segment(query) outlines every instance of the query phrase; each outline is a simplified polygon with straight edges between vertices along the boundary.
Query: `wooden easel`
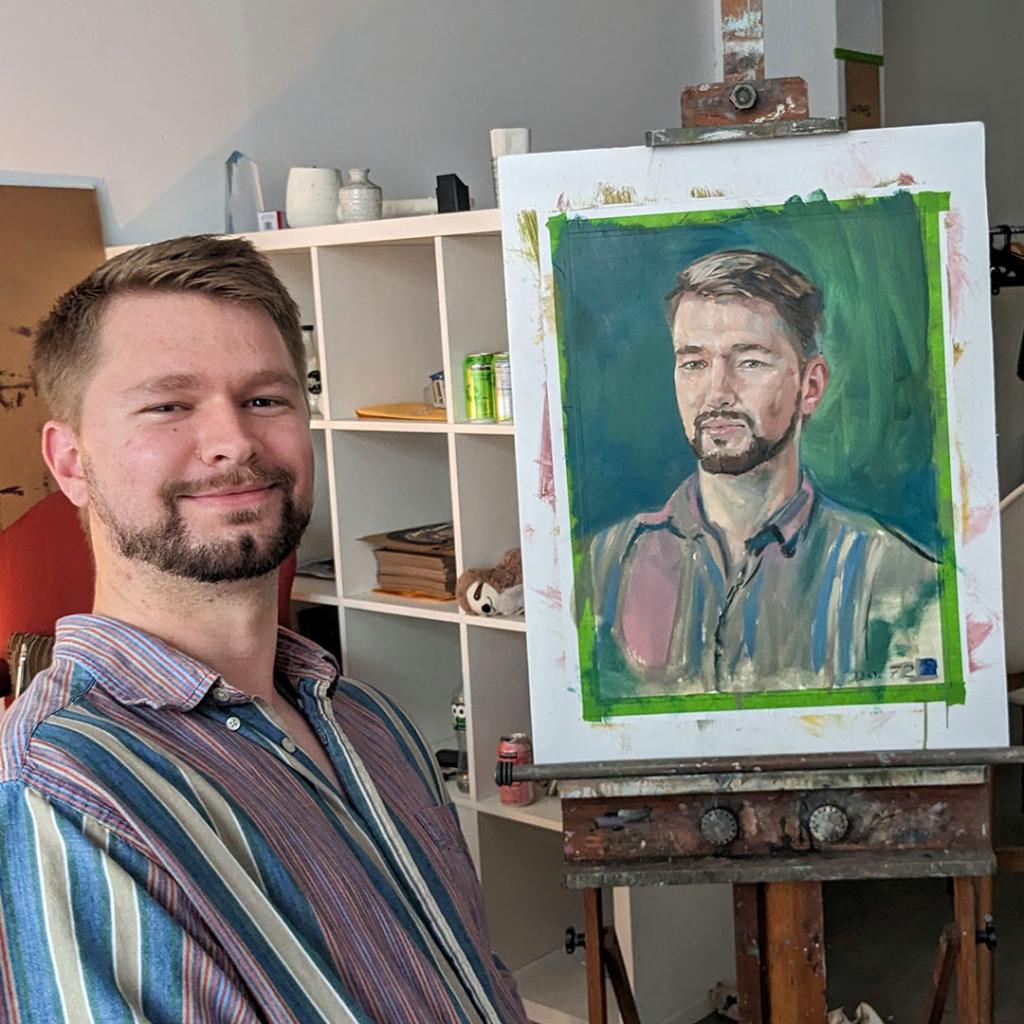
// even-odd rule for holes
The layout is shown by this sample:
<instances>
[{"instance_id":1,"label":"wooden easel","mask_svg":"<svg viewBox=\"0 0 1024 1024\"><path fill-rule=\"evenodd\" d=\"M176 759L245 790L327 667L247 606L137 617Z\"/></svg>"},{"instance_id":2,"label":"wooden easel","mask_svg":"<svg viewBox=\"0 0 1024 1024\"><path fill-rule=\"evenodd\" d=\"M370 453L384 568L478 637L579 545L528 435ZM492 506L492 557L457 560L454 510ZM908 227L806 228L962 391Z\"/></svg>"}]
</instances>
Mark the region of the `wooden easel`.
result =
<instances>
[{"instance_id":1,"label":"wooden easel","mask_svg":"<svg viewBox=\"0 0 1024 1024\"><path fill-rule=\"evenodd\" d=\"M954 881L954 922L942 932L931 989L922 997L923 1022L938 1024L956 976L958 1024L992 1024L992 877L996 862L992 838L991 769L999 764L1024 764L1024 747L972 750L836 754L686 761L604 762L506 767L498 782L557 779L562 800L566 885L585 891L589 1024L607 1024L605 978L611 980L624 1024L640 1024L613 930L601 918L601 890L605 887L723 882L733 884L739 1010L741 1024L824 1024L827 1013L822 881L946 876Z\"/></svg>"}]
</instances>

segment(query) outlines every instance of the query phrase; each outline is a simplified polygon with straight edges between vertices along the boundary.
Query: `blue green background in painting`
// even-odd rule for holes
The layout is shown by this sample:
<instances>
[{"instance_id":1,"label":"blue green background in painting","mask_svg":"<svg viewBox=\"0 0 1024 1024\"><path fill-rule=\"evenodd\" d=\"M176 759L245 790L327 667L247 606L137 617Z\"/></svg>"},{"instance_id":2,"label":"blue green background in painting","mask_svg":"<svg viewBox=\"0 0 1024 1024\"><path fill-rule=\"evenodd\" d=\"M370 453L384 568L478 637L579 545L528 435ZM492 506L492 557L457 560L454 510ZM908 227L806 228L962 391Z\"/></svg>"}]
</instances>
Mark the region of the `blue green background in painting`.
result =
<instances>
[{"instance_id":1,"label":"blue green background in painting","mask_svg":"<svg viewBox=\"0 0 1024 1024\"><path fill-rule=\"evenodd\" d=\"M900 194L834 202L821 195L772 207L584 219L557 217L550 221L574 558L577 569L593 535L605 526L642 510L659 508L697 464L680 425L673 389L673 351L663 302L681 268L705 253L738 247L769 252L787 261L822 288L825 310L822 349L832 375L824 398L805 428L801 453L821 490L840 503L867 512L913 539L941 561L945 683L745 695L743 707L962 698L945 397L938 212L949 203L946 194ZM585 717L737 706L733 694L695 695L602 703L593 670L590 608L578 610Z\"/></svg>"}]
</instances>

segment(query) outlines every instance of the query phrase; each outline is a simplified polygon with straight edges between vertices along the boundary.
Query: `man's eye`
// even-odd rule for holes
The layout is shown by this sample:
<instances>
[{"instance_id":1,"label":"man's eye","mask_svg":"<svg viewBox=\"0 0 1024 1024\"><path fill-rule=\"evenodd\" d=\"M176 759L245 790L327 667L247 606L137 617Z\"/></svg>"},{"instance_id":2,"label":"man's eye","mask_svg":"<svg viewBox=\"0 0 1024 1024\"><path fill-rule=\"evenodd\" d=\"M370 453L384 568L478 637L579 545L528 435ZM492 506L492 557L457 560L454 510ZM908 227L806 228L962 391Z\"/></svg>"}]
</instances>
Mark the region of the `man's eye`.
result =
<instances>
[{"instance_id":1,"label":"man's eye","mask_svg":"<svg viewBox=\"0 0 1024 1024\"><path fill-rule=\"evenodd\" d=\"M289 404L285 399L277 397L267 396L258 396L248 400L247 404L254 408L264 409L285 406Z\"/></svg>"},{"instance_id":2,"label":"man's eye","mask_svg":"<svg viewBox=\"0 0 1024 1024\"><path fill-rule=\"evenodd\" d=\"M704 368L708 365L704 360L686 360L677 363L677 367L682 370L690 372L699 370Z\"/></svg>"},{"instance_id":3,"label":"man's eye","mask_svg":"<svg viewBox=\"0 0 1024 1024\"><path fill-rule=\"evenodd\" d=\"M755 359L745 359L740 362L739 367L747 369L754 369L766 367L770 364L763 361Z\"/></svg>"},{"instance_id":4,"label":"man's eye","mask_svg":"<svg viewBox=\"0 0 1024 1024\"><path fill-rule=\"evenodd\" d=\"M148 413L169 413L178 411L186 407L180 403L165 403L158 405L149 407L142 411Z\"/></svg>"}]
</instances>

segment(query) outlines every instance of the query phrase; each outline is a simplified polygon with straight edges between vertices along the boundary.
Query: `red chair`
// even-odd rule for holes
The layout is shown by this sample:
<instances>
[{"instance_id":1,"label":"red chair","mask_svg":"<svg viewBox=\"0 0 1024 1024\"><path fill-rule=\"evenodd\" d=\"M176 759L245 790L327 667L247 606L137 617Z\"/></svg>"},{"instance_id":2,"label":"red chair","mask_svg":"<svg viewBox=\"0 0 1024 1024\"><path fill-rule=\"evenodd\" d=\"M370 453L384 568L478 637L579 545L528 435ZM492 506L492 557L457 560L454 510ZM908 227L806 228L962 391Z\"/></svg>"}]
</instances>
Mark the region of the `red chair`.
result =
<instances>
[{"instance_id":1,"label":"red chair","mask_svg":"<svg viewBox=\"0 0 1024 1024\"><path fill-rule=\"evenodd\" d=\"M10 692L10 671L6 659L11 632L20 631L45 634L53 634L57 619L70 614L88 612L92 606L94 571L88 543L79 523L77 509L59 492L43 499L0 534L0 699L5 700ZM278 597L279 622L288 625L290 594L295 571L295 553L281 567Z\"/></svg>"}]
</instances>

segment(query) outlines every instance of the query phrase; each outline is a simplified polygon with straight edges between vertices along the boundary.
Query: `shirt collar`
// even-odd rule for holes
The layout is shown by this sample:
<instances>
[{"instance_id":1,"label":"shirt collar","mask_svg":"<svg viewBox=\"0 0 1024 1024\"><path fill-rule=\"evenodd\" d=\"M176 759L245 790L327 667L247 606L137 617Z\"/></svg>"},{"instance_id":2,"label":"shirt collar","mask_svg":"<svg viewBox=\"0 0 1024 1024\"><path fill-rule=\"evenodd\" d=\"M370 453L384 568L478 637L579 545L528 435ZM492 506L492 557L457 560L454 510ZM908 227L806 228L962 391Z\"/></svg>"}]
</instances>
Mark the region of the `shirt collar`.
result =
<instances>
[{"instance_id":1,"label":"shirt collar","mask_svg":"<svg viewBox=\"0 0 1024 1024\"><path fill-rule=\"evenodd\" d=\"M783 553L788 557L793 554L814 507L817 492L808 473L803 472L797 492L746 543L748 553L759 553L772 543L778 543ZM651 522L648 526L665 525L686 539L695 539L706 534L717 535L716 528L706 519L701 498L698 477L696 473L683 482L661 511L650 516Z\"/></svg>"},{"instance_id":2,"label":"shirt collar","mask_svg":"<svg viewBox=\"0 0 1024 1024\"><path fill-rule=\"evenodd\" d=\"M215 670L153 635L119 620L99 615L83 614L64 617L57 621L54 660L62 658L84 665L119 703L182 711L193 710L221 678ZM307 680L316 685L323 684L328 696L337 684L338 667L333 657L317 645L285 628L279 626L274 670L286 677L295 687ZM244 698L244 693L230 688L230 692Z\"/></svg>"}]
</instances>

